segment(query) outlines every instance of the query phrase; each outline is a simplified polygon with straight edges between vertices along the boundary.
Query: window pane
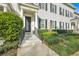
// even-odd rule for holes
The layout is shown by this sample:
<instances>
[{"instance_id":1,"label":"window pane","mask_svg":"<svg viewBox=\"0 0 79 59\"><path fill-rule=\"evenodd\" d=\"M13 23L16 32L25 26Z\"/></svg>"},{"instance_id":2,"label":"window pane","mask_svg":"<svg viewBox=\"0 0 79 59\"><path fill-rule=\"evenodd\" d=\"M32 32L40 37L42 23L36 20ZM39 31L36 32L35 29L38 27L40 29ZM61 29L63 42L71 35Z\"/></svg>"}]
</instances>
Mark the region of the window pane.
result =
<instances>
[{"instance_id":1,"label":"window pane","mask_svg":"<svg viewBox=\"0 0 79 59\"><path fill-rule=\"evenodd\" d=\"M50 20L50 27L56 29L56 21L54 21Z\"/></svg>"},{"instance_id":2,"label":"window pane","mask_svg":"<svg viewBox=\"0 0 79 59\"><path fill-rule=\"evenodd\" d=\"M60 22L60 29L64 29L64 22Z\"/></svg>"}]
</instances>

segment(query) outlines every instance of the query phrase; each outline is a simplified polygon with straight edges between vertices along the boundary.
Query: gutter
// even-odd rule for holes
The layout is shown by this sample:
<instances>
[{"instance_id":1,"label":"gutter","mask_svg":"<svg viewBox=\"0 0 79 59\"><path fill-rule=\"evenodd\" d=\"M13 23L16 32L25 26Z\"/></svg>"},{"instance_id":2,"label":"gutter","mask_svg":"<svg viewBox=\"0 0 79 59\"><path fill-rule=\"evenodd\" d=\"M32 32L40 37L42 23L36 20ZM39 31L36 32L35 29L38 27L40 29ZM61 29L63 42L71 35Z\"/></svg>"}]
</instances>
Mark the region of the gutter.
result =
<instances>
[{"instance_id":1,"label":"gutter","mask_svg":"<svg viewBox=\"0 0 79 59\"><path fill-rule=\"evenodd\" d=\"M65 5L75 10L77 8L74 6L70 3L62 3Z\"/></svg>"}]
</instances>

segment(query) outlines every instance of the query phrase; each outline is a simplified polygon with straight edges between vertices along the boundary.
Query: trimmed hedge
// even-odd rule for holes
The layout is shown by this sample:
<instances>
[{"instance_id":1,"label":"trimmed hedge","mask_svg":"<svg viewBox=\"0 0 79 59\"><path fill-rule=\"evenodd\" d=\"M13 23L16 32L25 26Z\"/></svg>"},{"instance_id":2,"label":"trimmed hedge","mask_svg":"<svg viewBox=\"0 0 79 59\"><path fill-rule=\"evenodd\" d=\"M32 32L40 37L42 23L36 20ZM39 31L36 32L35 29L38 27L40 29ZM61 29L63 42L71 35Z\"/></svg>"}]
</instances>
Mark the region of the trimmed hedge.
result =
<instances>
[{"instance_id":1,"label":"trimmed hedge","mask_svg":"<svg viewBox=\"0 0 79 59\"><path fill-rule=\"evenodd\" d=\"M0 37L3 37L5 39L3 40L10 41L18 40L19 34L22 29L23 25L23 22L21 18L15 14L11 12L0 12Z\"/></svg>"},{"instance_id":2,"label":"trimmed hedge","mask_svg":"<svg viewBox=\"0 0 79 59\"><path fill-rule=\"evenodd\" d=\"M54 30L52 31L56 31L60 34L69 34L73 32L73 30Z\"/></svg>"}]
</instances>

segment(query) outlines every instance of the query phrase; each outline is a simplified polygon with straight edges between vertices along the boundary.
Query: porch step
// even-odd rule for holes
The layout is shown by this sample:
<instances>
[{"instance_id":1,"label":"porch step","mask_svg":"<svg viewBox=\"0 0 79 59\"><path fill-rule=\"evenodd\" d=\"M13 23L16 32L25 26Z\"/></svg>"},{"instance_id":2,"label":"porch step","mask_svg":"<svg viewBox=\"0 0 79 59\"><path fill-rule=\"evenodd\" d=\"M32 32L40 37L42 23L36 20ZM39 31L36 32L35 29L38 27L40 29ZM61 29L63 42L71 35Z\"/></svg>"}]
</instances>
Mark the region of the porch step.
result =
<instances>
[{"instance_id":1,"label":"porch step","mask_svg":"<svg viewBox=\"0 0 79 59\"><path fill-rule=\"evenodd\" d=\"M33 35L29 32L26 32L23 40L22 43L25 43L26 40L30 40L28 39Z\"/></svg>"}]
</instances>

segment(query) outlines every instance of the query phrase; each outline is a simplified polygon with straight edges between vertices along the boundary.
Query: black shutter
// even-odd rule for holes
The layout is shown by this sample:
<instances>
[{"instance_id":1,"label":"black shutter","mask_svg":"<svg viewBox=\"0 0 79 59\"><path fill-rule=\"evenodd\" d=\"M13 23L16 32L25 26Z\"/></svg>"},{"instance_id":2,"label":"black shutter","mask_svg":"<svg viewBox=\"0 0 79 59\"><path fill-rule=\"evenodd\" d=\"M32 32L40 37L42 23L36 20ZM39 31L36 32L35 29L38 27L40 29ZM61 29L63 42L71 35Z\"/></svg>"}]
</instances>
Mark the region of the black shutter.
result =
<instances>
[{"instance_id":1,"label":"black shutter","mask_svg":"<svg viewBox=\"0 0 79 59\"><path fill-rule=\"evenodd\" d=\"M55 20L55 30L57 28L57 24Z\"/></svg>"},{"instance_id":2,"label":"black shutter","mask_svg":"<svg viewBox=\"0 0 79 59\"><path fill-rule=\"evenodd\" d=\"M41 21L41 20L38 16L38 27L40 30L41 26L40 27L41 23L40 25Z\"/></svg>"},{"instance_id":3,"label":"black shutter","mask_svg":"<svg viewBox=\"0 0 79 59\"><path fill-rule=\"evenodd\" d=\"M64 28L64 21L63 23L63 30Z\"/></svg>"},{"instance_id":4,"label":"black shutter","mask_svg":"<svg viewBox=\"0 0 79 59\"><path fill-rule=\"evenodd\" d=\"M67 22L66 24L66 31L67 29Z\"/></svg>"},{"instance_id":5,"label":"black shutter","mask_svg":"<svg viewBox=\"0 0 79 59\"><path fill-rule=\"evenodd\" d=\"M47 7L48 7L46 2L46 10L47 12Z\"/></svg>"},{"instance_id":6,"label":"black shutter","mask_svg":"<svg viewBox=\"0 0 79 59\"><path fill-rule=\"evenodd\" d=\"M59 26L61 30L61 22L59 23L60 25Z\"/></svg>"},{"instance_id":7,"label":"black shutter","mask_svg":"<svg viewBox=\"0 0 79 59\"><path fill-rule=\"evenodd\" d=\"M45 21L45 27L47 30L47 18Z\"/></svg>"},{"instance_id":8,"label":"black shutter","mask_svg":"<svg viewBox=\"0 0 79 59\"><path fill-rule=\"evenodd\" d=\"M57 6L55 4L55 13L57 13Z\"/></svg>"}]
</instances>

